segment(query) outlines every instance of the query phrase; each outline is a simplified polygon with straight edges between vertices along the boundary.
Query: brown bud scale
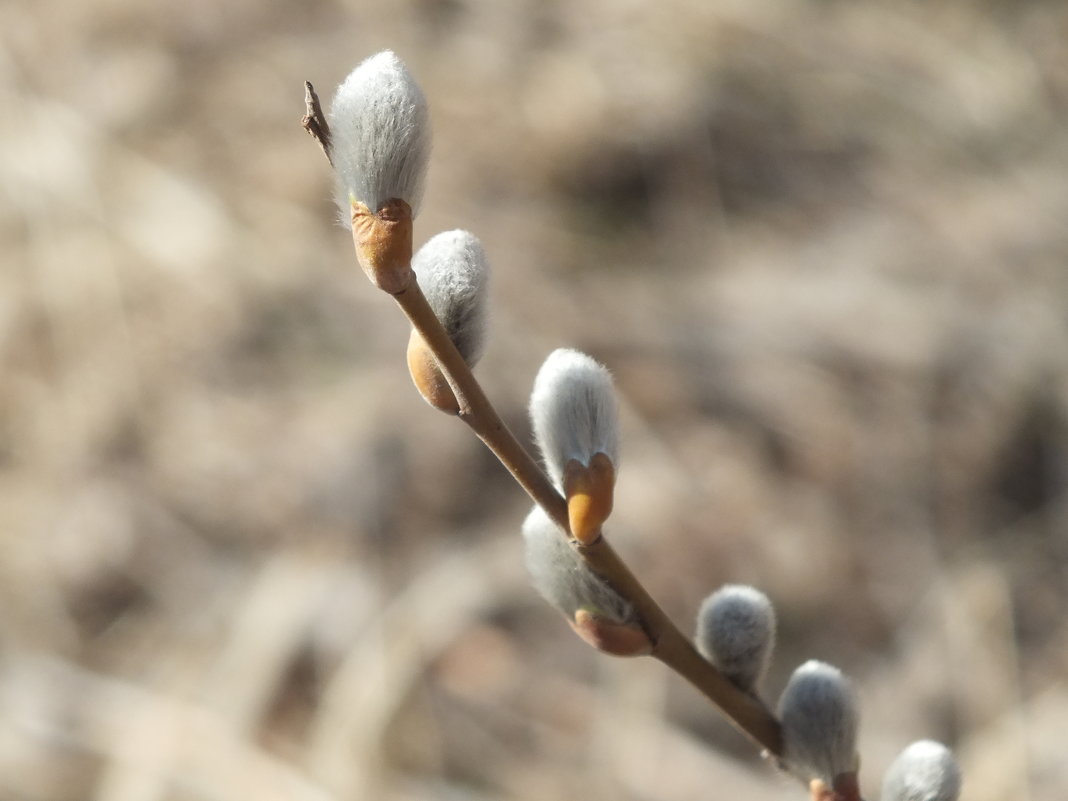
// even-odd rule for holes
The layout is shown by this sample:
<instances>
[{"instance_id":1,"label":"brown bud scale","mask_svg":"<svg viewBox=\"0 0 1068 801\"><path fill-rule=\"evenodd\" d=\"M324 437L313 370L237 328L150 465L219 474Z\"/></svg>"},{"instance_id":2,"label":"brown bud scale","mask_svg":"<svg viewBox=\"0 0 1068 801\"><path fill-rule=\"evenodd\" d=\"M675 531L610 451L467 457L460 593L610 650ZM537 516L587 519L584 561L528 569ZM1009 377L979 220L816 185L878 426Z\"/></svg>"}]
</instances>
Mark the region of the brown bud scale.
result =
<instances>
[{"instance_id":1,"label":"brown bud scale","mask_svg":"<svg viewBox=\"0 0 1068 801\"><path fill-rule=\"evenodd\" d=\"M459 414L459 405L453 392L428 345L417 330L412 329L407 348L407 362L413 382L425 400L432 406L448 414L455 415Z\"/></svg>"},{"instance_id":2,"label":"brown bud scale","mask_svg":"<svg viewBox=\"0 0 1068 801\"><path fill-rule=\"evenodd\" d=\"M351 204L352 214L352 230L358 261L372 282L380 289L394 295L401 293L409 286L414 274L411 268L413 250L412 239L412 208L402 199L392 199L385 202L381 208L373 212L362 202L353 200Z\"/></svg>"},{"instance_id":3,"label":"brown bud scale","mask_svg":"<svg viewBox=\"0 0 1068 801\"><path fill-rule=\"evenodd\" d=\"M573 630L590 645L607 654L624 657L647 655L652 652L652 644L646 632L636 624L617 624L602 619L585 609L579 609L569 622Z\"/></svg>"}]
</instances>

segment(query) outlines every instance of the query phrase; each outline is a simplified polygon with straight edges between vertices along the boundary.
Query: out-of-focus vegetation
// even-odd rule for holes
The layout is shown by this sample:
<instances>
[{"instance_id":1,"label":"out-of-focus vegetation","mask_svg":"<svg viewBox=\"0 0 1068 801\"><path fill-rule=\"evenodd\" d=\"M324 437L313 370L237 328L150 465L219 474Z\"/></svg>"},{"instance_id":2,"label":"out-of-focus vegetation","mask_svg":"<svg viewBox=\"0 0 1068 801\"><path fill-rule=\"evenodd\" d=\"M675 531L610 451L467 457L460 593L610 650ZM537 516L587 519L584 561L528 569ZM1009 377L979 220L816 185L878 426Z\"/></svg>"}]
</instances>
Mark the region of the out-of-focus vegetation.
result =
<instances>
[{"instance_id":1,"label":"out-of-focus vegetation","mask_svg":"<svg viewBox=\"0 0 1068 801\"><path fill-rule=\"evenodd\" d=\"M416 243L452 227L479 235L494 267L492 344L478 372L509 423L526 436L525 401L537 365L557 345L581 347L614 369L624 405L624 459L610 535L654 594L683 623L721 582L754 582L775 601L782 631L769 694L807 657L835 662L856 680L864 706L862 782L871 797L895 752L917 737L940 738L959 752L968 801L1014 798L1055 801L1068 793L1062 736L1068 721L1068 8L1062 2L870 2L727 0L656 3L431 0L385 3L32 2L0 6L0 244L0 796L31 801L218 799L798 799L801 791L760 764L747 744L674 676L648 660L612 662L587 649L525 584L518 530L528 502L466 431L427 408L404 371L405 323L356 268L348 233L335 225L326 162L299 128L304 78L326 95L359 59L390 46L406 61L429 97L437 139Z\"/></svg>"}]
</instances>

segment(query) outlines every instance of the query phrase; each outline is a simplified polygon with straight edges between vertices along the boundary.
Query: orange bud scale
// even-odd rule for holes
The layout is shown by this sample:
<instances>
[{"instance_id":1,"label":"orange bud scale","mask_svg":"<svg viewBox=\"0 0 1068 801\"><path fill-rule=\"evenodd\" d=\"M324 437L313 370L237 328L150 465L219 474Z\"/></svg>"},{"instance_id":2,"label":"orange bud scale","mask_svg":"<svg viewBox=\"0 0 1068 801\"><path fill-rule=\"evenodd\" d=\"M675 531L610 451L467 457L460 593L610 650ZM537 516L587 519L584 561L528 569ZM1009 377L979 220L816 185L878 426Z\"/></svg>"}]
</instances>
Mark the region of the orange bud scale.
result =
<instances>
[{"instance_id":1,"label":"orange bud scale","mask_svg":"<svg viewBox=\"0 0 1068 801\"><path fill-rule=\"evenodd\" d=\"M575 459L569 460L564 469L563 487L568 506L569 522L572 535L585 546L595 541L600 534L601 528L611 513L613 505L613 495L615 479L615 469L610 459L604 452L598 452L592 458L588 467Z\"/></svg>"}]
</instances>

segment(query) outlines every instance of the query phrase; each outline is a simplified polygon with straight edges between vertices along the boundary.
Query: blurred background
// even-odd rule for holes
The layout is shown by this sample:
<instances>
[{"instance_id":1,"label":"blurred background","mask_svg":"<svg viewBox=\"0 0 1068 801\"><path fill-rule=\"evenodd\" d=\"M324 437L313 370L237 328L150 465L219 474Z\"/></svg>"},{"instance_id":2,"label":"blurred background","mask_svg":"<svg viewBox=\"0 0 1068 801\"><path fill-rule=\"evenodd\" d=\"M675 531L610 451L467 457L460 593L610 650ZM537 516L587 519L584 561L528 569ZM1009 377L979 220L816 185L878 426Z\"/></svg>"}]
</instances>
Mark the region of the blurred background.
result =
<instances>
[{"instance_id":1,"label":"blurred background","mask_svg":"<svg viewBox=\"0 0 1068 801\"><path fill-rule=\"evenodd\" d=\"M864 707L862 785L871 800L892 757L911 740L931 736L956 748L966 776L965 799L1061 799L1068 795L1068 621L1068 7L1058 1L853 2L786 0L304 2L100 0L0 4L0 283L0 798L22 801L625 799L803 798L689 687L652 660L611 660L588 649L526 584L518 529L529 502L464 427L430 410L411 387L404 365L407 324L356 268L349 233L337 225L327 164L300 126L305 78L324 96L364 57L391 47L406 61L430 100L436 142L416 241L462 226L481 236L493 266L491 342L478 373L509 424L526 440L525 398L540 361L556 346L583 348L614 370L622 400L624 454L610 538L673 618L688 629L702 597L725 582L755 583L777 604L781 644L766 690L773 703L791 670L808 657L833 662L853 676Z\"/></svg>"}]
</instances>

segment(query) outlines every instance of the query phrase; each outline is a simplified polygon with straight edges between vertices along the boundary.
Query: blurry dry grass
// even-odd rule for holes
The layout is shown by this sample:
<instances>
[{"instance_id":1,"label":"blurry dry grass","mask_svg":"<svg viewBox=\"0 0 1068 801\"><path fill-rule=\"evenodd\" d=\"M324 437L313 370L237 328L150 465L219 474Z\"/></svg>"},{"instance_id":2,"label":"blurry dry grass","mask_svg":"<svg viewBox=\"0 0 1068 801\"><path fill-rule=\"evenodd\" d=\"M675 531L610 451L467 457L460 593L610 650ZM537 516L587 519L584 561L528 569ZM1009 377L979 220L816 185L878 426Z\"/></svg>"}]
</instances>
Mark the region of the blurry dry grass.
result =
<instances>
[{"instance_id":1,"label":"blurry dry grass","mask_svg":"<svg viewBox=\"0 0 1068 801\"><path fill-rule=\"evenodd\" d=\"M863 746L869 795L896 750L921 735L944 739L961 754L969 799L1063 799L1068 792L1068 687L1068 9L1060 2L853 3L776 0L581 3L426 0L382 4L37 0L0 6L0 173L2 177L0 313L0 797L28 801L218 799L797 799L693 693L653 663L604 661L580 644L524 584L517 529L527 502L465 431L432 413L407 384L402 320L356 270L347 233L333 226L326 165L298 127L304 78L325 92L363 56L393 46L409 64L431 100L437 142L418 240L456 226L479 234L495 266L493 341L480 373L504 416L523 433L525 395L540 359L558 344L582 347L613 367L624 398L626 451L611 535L672 616L685 622L706 592L728 579L757 583L777 602L784 630L771 693L800 659L818 656L855 676L866 708Z\"/></svg>"}]
</instances>

